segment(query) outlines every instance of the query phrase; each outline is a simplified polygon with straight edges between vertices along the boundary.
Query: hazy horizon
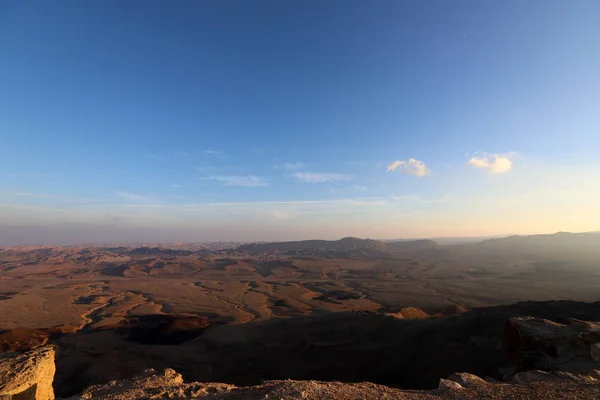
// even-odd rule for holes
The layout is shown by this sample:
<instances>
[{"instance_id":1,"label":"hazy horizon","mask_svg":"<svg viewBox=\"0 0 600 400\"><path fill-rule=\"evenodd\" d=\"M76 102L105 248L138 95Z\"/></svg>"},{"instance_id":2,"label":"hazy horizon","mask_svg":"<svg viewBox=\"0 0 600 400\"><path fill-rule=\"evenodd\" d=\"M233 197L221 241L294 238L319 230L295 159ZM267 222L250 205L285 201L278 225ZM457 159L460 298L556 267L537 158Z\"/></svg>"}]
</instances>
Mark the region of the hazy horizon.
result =
<instances>
[{"instance_id":1,"label":"hazy horizon","mask_svg":"<svg viewBox=\"0 0 600 400\"><path fill-rule=\"evenodd\" d=\"M300 240L313 237L331 239L347 236L404 238L496 236L565 231L583 232L600 229L600 134L600 1L493 2L404 2L392 1L254 2L147 3L109 1L99 2L11 2L2 6L0 73L5 77L0 94L0 245L46 243Z\"/></svg>"},{"instance_id":2,"label":"hazy horizon","mask_svg":"<svg viewBox=\"0 0 600 400\"><path fill-rule=\"evenodd\" d=\"M14 241L7 235L5 230L0 229L0 248L6 247L38 245L43 246L87 246L121 244L131 245L156 244L173 244L180 243L184 244L205 243L221 243L225 242L240 243L265 242L276 242L321 240L334 241L349 237L387 242L400 240L404 241L421 240L432 240L442 244L453 244L475 242L491 239L502 238L514 236L525 236L552 235L562 233L577 234L600 233L600 230L580 232L557 231L551 232L541 232L526 234L515 233L475 236L433 236L411 237L372 237L356 235L331 236L327 237L294 237L284 238L240 239L224 239L172 240L168 239L154 240L149 236L147 240L137 239L128 232L124 232L121 240L114 236L101 236L95 240L88 241L75 239L71 241L67 239L52 241L45 240L49 236L58 234L53 226L52 232L48 231L37 232L25 231L26 241ZM39 237L41 241L36 241L35 237Z\"/></svg>"}]
</instances>

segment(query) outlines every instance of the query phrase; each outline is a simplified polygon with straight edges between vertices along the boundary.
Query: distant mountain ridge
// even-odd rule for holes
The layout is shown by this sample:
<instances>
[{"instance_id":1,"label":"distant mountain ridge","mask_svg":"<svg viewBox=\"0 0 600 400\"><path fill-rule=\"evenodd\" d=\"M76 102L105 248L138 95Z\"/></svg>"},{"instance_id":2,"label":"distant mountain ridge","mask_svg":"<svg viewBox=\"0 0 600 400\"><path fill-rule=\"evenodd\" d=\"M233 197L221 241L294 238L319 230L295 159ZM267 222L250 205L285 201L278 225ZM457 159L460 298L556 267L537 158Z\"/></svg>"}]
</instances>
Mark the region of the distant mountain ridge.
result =
<instances>
[{"instance_id":1,"label":"distant mountain ridge","mask_svg":"<svg viewBox=\"0 0 600 400\"><path fill-rule=\"evenodd\" d=\"M431 240L426 239L416 240L406 240L385 243L377 240L351 237L348 237L333 241L321 240L312 240L250 244L238 246L236 250L250 253L274 251L278 251L285 252L294 251L298 252L311 250L318 251L353 252L358 251L385 253L397 250L419 250L430 249L440 247L437 243Z\"/></svg>"},{"instance_id":2,"label":"distant mountain ridge","mask_svg":"<svg viewBox=\"0 0 600 400\"><path fill-rule=\"evenodd\" d=\"M387 244L398 250L404 246L415 247L460 245L499 244L535 244L566 243L574 241L588 241L595 244L600 238L600 231L578 233L566 232L559 232L547 234L469 237L450 237L378 239L365 239L354 237L347 237L337 240L322 240L318 239L294 241L234 241L218 242L182 242L130 243L126 242L104 243L88 243L65 245L31 244L11 245L0 245L0 250L27 251L50 249L102 249L123 252L130 251L134 249L156 249L181 250L194 252L204 250L210 251L236 249L243 251L253 249L265 248L282 250L287 247L291 250L315 248L332 250L339 249L343 250L349 248L358 249L375 248L384 249ZM137 250L142 252L151 250Z\"/></svg>"},{"instance_id":3,"label":"distant mountain ridge","mask_svg":"<svg viewBox=\"0 0 600 400\"><path fill-rule=\"evenodd\" d=\"M581 233L561 232L550 234L524 235L514 235L506 237L485 240L479 243L479 245L488 246L492 245L503 246L512 246L516 245L529 246L596 246L600 247L600 232L585 232Z\"/></svg>"},{"instance_id":4,"label":"distant mountain ridge","mask_svg":"<svg viewBox=\"0 0 600 400\"><path fill-rule=\"evenodd\" d=\"M293 241L285 242L261 243L242 245L235 249L239 251L250 252L277 251L298 251L310 249L332 251L370 250L372 250L384 252L388 250L386 244L376 240L368 239L363 239L352 237L347 237L336 241L318 240Z\"/></svg>"},{"instance_id":5,"label":"distant mountain ridge","mask_svg":"<svg viewBox=\"0 0 600 400\"><path fill-rule=\"evenodd\" d=\"M385 241L348 237L337 240L310 240L245 244L237 247L237 251L252 253L273 251L286 252L302 252L311 250L343 252L350 252L361 251L387 253L395 251L423 251L439 249L447 249L457 246L466 246L470 248L491 249L495 248L509 250L544 248L555 249L565 248L580 249L600 249L600 232L588 232L580 233L559 232L551 234L523 235L514 235L506 237L485 239L478 242L447 244L442 244L430 239L422 239L408 240L402 239Z\"/></svg>"}]
</instances>

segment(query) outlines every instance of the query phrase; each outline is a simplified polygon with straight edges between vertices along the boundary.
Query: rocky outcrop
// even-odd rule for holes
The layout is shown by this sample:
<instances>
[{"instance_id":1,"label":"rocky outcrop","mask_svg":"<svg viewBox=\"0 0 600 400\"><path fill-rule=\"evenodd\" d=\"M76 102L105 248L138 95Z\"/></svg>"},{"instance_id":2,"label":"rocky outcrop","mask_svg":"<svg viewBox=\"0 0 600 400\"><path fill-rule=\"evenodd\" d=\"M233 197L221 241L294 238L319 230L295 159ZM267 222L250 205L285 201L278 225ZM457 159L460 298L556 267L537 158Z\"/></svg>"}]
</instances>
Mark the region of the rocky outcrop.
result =
<instances>
[{"instance_id":1,"label":"rocky outcrop","mask_svg":"<svg viewBox=\"0 0 600 400\"><path fill-rule=\"evenodd\" d=\"M455 382L459 384L463 387L477 387L488 384L485 380L475 375L467 373L453 373L447 378L450 380Z\"/></svg>"},{"instance_id":2,"label":"rocky outcrop","mask_svg":"<svg viewBox=\"0 0 600 400\"><path fill-rule=\"evenodd\" d=\"M458 390L463 389L463 386L458 383L448 379L440 379L439 386L438 384L438 389L443 390L441 391L454 390Z\"/></svg>"},{"instance_id":3,"label":"rocky outcrop","mask_svg":"<svg viewBox=\"0 0 600 400\"><path fill-rule=\"evenodd\" d=\"M386 398L414 400L427 399L473 399L477 398L500 399L508 398L551 399L573 398L577 399L600 398L600 366L597 360L600 328L600 323L570 319L567 325L540 318L523 317L510 319L507 325L506 334L509 349L514 353L516 364L505 377L505 382L500 382L490 378L483 379L470 373L453 373L444 379L440 379L436 389L419 391L397 389L371 383L344 383L338 382L279 380L266 381L259 385L240 387L234 385L218 383L185 383L180 375L171 368L159 373L151 369L133 378L92 386L75 398L104 400L155 399L165 398L176 399L288 399L381 399ZM428 317L411 308L399 310L397 318L411 318Z\"/></svg>"},{"instance_id":4,"label":"rocky outcrop","mask_svg":"<svg viewBox=\"0 0 600 400\"><path fill-rule=\"evenodd\" d=\"M440 379L438 389L425 391L403 390L366 382L356 383L287 380L283 381L265 381L260 385L245 387L216 383L184 383L180 375L170 368L161 373L149 369L135 378L90 387L81 394L73 397L69 400L108 400L167 399L180 400L186 399L221 400L262 400L266 399L291 400L321 400L325 399L348 400L378 400L382 399L413 400L472 399L485 398L490 400L511 398L536 399L581 399L598 398L600 387L593 378L585 382L560 379L528 382L520 385L486 381L474 375L465 373L452 374L448 379Z\"/></svg>"},{"instance_id":5,"label":"rocky outcrop","mask_svg":"<svg viewBox=\"0 0 600 400\"><path fill-rule=\"evenodd\" d=\"M426 390L405 390L372 383L348 383L312 380L257 380L261 384L243 383L239 386L225 383L184 382L182 375L169 368L147 369L138 375L115 375L95 382L113 381L85 387L86 383L64 397L82 391L70 399L126 400L133 399L218 399L223 400L246 399L346 399L350 400L363 399L457 399L484 398L493 399L514 398L549 399L568 398L600 398L600 365L598 354L600 339L600 323L571 319L562 324L541 318L521 317L510 319L506 327L506 337L509 349L513 354L513 367L507 369L502 382L468 373L446 373ZM55 371L54 361L55 351L53 347L46 346L24 353L0 353L0 400L54 400L52 385ZM387 329L393 324L402 323L406 330L424 327L436 333L439 326L434 319L415 321L399 321L370 314L367 318L379 318L376 332L387 332L391 341L398 342L398 336L389 334ZM436 342L441 350L427 367L419 369L418 374L426 374L437 367L451 354L452 344L447 338L449 331ZM277 367L283 369L302 359L304 350L288 358L278 358ZM393 358L378 357L372 364L372 368L393 366ZM415 364L419 358L425 356L422 352L416 351L409 354L405 352L402 357L405 362ZM403 318L419 317L418 309L402 309ZM490 365L490 371L501 365L496 359L482 356ZM460 354L462 358L480 354L475 347ZM321 357L309 365L323 365L327 358ZM103 358L94 358L95 365L103 365ZM323 352L323 347L315 346L313 352ZM456 323L459 317L451 317L447 321ZM179 353L183 358L180 365L185 365L185 354ZM288 335L294 328L279 332ZM494 329L502 334L501 324ZM182 326L187 327L189 321L185 319ZM247 339L241 349L250 345ZM428 330L415 330L421 335ZM354 359L348 357L348 363L355 363ZM256 371L256 364L247 367ZM372 350L362 353L367 357ZM217 378L205 381L221 381ZM291 375L281 374L284 379ZM173 352L174 347L166 346ZM497 380L501 377L492 374ZM347 379L355 382L360 379ZM484 320L480 323L487 327ZM357 347L354 343L349 348ZM126 376L134 378L121 379Z\"/></svg>"},{"instance_id":6,"label":"rocky outcrop","mask_svg":"<svg viewBox=\"0 0 600 400\"><path fill-rule=\"evenodd\" d=\"M215 383L185 382L181 375L172 369L168 368L159 373L151 368L131 378L91 386L67 400L122 400L151 399L256 400L260 399L303 400L320 400L325 399L348 400L402 399L407 400L468 399L486 398L491 400L513 398L542 399L546 400L567 398L576 399L600 398L600 370L594 370L587 375L558 371L553 372L531 371L516 373L511 383L499 382L467 373L453 373L446 379L441 379L437 389L420 391L399 389L367 382L357 383L328 382L309 380L302 381L286 380L265 381L261 385L240 387L231 384ZM0 355L0 400L53 400L52 382L54 374L54 348L46 346L23 354L7 353Z\"/></svg>"},{"instance_id":7,"label":"rocky outcrop","mask_svg":"<svg viewBox=\"0 0 600 400\"><path fill-rule=\"evenodd\" d=\"M529 384L535 382L546 382L567 381L585 384L593 384L598 382L600 371L596 370L592 371L589 375L569 373L571 372L558 371L550 372L538 370L532 370L530 371L520 372L515 375L512 380L513 383L524 384Z\"/></svg>"},{"instance_id":8,"label":"rocky outcrop","mask_svg":"<svg viewBox=\"0 0 600 400\"><path fill-rule=\"evenodd\" d=\"M515 372L520 371L538 370L547 371L561 371L587 375L600 367L598 350L600 342L600 322L591 322L574 319L569 319L567 324L562 324L539 318L527 317L523 318L513 318L509 320L506 331L506 335L509 347L515 354L519 361Z\"/></svg>"},{"instance_id":9,"label":"rocky outcrop","mask_svg":"<svg viewBox=\"0 0 600 400\"><path fill-rule=\"evenodd\" d=\"M46 346L21 354L12 352L0 354L0 399L5 400L54 400L54 395L52 384L55 372L55 349L51 346Z\"/></svg>"},{"instance_id":10,"label":"rocky outcrop","mask_svg":"<svg viewBox=\"0 0 600 400\"><path fill-rule=\"evenodd\" d=\"M516 372L542 368L521 364L518 348L512 359L507 355L504 331L510 318L517 316L533 316L568 324L567 317L574 317L585 320L600 321L600 303L557 302L524 302L506 306L479 308L447 318L399 319L379 313L334 313L286 318L272 318L267 321L238 324L213 325L195 339L174 346L150 345L133 342L129 333L121 334L121 330L86 331L60 337L56 342L64 351L58 359L55 392L57 397L67 397L83 391L87 386L130 377L149 368L161 370L170 366L190 381L221 382L242 386L259 384L264 381L281 379L356 382L364 381L409 389L436 389L440 378L446 379L452 372L463 371L501 381L510 381ZM519 365L509 373L500 375L498 368Z\"/></svg>"},{"instance_id":11,"label":"rocky outcrop","mask_svg":"<svg viewBox=\"0 0 600 400\"><path fill-rule=\"evenodd\" d=\"M420 319L431 318L431 315L422 310L418 308L412 307L404 307L392 313L387 313L387 315L398 319Z\"/></svg>"}]
</instances>

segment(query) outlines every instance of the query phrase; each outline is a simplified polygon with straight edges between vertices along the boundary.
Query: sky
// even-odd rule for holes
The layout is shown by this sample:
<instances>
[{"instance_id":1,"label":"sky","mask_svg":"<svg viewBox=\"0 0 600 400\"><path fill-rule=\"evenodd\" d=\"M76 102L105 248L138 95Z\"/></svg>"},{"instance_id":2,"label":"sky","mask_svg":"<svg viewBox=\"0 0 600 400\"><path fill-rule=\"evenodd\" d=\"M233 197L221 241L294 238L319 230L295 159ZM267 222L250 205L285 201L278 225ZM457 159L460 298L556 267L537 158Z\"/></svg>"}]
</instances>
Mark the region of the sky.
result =
<instances>
[{"instance_id":1,"label":"sky","mask_svg":"<svg viewBox=\"0 0 600 400\"><path fill-rule=\"evenodd\" d=\"M0 2L0 245L42 243L290 240L352 236L378 238L411 238L453 236L478 236L600 230L600 3L596 0L466 1L259 0L181 1L45 1L13 0Z\"/></svg>"}]
</instances>

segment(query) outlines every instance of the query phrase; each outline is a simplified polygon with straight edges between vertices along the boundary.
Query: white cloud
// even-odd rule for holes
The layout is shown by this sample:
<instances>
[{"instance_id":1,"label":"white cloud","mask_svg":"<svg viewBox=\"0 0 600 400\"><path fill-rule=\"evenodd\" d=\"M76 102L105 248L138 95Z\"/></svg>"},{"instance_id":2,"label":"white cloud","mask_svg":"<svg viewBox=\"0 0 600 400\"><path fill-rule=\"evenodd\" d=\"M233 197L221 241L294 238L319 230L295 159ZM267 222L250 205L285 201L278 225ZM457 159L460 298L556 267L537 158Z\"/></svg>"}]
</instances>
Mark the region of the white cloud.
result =
<instances>
[{"instance_id":1,"label":"white cloud","mask_svg":"<svg viewBox=\"0 0 600 400\"><path fill-rule=\"evenodd\" d=\"M292 176L297 179L306 183L321 183L332 182L349 181L352 177L349 175L337 173L324 173L302 172L295 172Z\"/></svg>"},{"instance_id":2,"label":"white cloud","mask_svg":"<svg viewBox=\"0 0 600 400\"><path fill-rule=\"evenodd\" d=\"M0 201L0 227L9 225L20 226L45 226L51 224L83 223L88 224L105 223L107 214L128 221L129 226L159 226L154 224L166 224L171 227L189 225L197 229L199 220L204 222L211 220L219 226L231 218L238 218L238 222L246 221L250 218L262 219L267 217L273 220L286 220L298 218L305 222L304 218L320 218L324 215L343 214L355 215L358 210L372 210L391 204L388 200L380 198L357 198L347 199L304 201L231 202L213 203L138 203L134 202L108 205L102 198L96 202L79 206L41 206L5 203Z\"/></svg>"},{"instance_id":3,"label":"white cloud","mask_svg":"<svg viewBox=\"0 0 600 400\"><path fill-rule=\"evenodd\" d=\"M416 196L393 196L391 197L369 197L343 198L328 200L289 201L228 202L185 203L161 202L148 203L134 202L123 204L108 204L101 198L92 203L79 206L33 206L0 202L0 220L5 216L17 217L10 210L18 209L31 211L40 210L49 210L46 214L50 219L59 222L63 220L63 216L58 212L69 213L74 216L79 214L103 216L107 213L124 218L129 217L140 216L139 222L150 222L150 218L160 219L164 217L181 217L186 220L190 217L203 217L210 215L218 219L224 215L238 214L246 216L257 215L267 215L274 211L293 214L302 213L354 213L358 208L370 211L382 209L378 207L406 207L407 202L422 204L438 200L420 198ZM120 192L133 198L144 197L125 192Z\"/></svg>"},{"instance_id":4,"label":"white cloud","mask_svg":"<svg viewBox=\"0 0 600 400\"><path fill-rule=\"evenodd\" d=\"M311 172L307 170L307 165L299 162L293 163L285 163L274 167L277 169L282 169L294 172L285 176L292 177L306 183L327 183L348 181L352 179L351 175L339 173L331 173Z\"/></svg>"},{"instance_id":5,"label":"white cloud","mask_svg":"<svg viewBox=\"0 0 600 400\"><path fill-rule=\"evenodd\" d=\"M397 160L393 162L387 166L387 172L394 171L398 169L402 172L420 177L426 176L430 171L423 161L417 160L413 158L408 159L410 160Z\"/></svg>"},{"instance_id":6,"label":"white cloud","mask_svg":"<svg viewBox=\"0 0 600 400\"><path fill-rule=\"evenodd\" d=\"M128 192L124 191L118 191L113 193L115 194L115 195L130 202L135 203L146 204L155 202L155 199L149 196L141 195Z\"/></svg>"},{"instance_id":7,"label":"white cloud","mask_svg":"<svg viewBox=\"0 0 600 400\"><path fill-rule=\"evenodd\" d=\"M225 186L234 186L251 187L255 187L268 186L270 182L268 182L262 178L251 175L247 176L212 176L205 178L200 179L215 180L221 182Z\"/></svg>"},{"instance_id":8,"label":"white cloud","mask_svg":"<svg viewBox=\"0 0 600 400\"><path fill-rule=\"evenodd\" d=\"M513 159L516 154L514 153L509 153L501 154L495 153L491 154L485 153L481 153L470 158L466 163L476 168L480 168L487 169L492 173L500 174L509 172L513 167Z\"/></svg>"},{"instance_id":9,"label":"white cloud","mask_svg":"<svg viewBox=\"0 0 600 400\"><path fill-rule=\"evenodd\" d=\"M363 192L367 192L369 190L366 186L358 185L354 185L353 188L355 190Z\"/></svg>"},{"instance_id":10,"label":"white cloud","mask_svg":"<svg viewBox=\"0 0 600 400\"><path fill-rule=\"evenodd\" d=\"M211 214L217 211L227 214L234 213L239 213L241 214L258 212L263 213L269 213L274 210L283 210L287 212L314 211L322 211L330 213L335 211L344 212L349 210L353 207L364 207L368 209L377 206L393 205L397 202L393 198L373 197L360 197L358 198L345 198L329 200L287 201L231 202L207 203L171 204L166 203L160 204L138 204L118 205L114 209L125 210L153 210L153 212L158 212L158 210L171 211L175 213L188 213ZM100 208L105 209L104 205L90 206L90 208ZM415 201L421 201L416 198Z\"/></svg>"},{"instance_id":11,"label":"white cloud","mask_svg":"<svg viewBox=\"0 0 600 400\"><path fill-rule=\"evenodd\" d=\"M208 154L216 156L222 156L226 155L224 153L220 151L214 150L208 149L210 150L205 150L205 153Z\"/></svg>"}]
</instances>

